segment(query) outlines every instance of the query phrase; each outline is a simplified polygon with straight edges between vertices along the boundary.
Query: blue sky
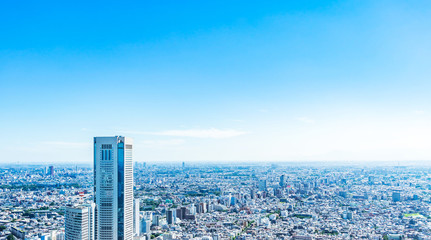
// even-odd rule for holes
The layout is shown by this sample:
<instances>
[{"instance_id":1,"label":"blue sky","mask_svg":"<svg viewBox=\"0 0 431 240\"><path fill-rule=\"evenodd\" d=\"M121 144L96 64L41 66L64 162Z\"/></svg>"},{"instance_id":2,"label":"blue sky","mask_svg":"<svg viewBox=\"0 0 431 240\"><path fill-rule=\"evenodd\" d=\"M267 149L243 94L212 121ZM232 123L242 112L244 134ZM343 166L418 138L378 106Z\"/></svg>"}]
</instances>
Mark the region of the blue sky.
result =
<instances>
[{"instance_id":1,"label":"blue sky","mask_svg":"<svg viewBox=\"0 0 431 240\"><path fill-rule=\"evenodd\" d=\"M263 2L259 1L149 1L112 3L101 2L16 1L2 4L0 11L0 128L4 137L0 140L1 162L92 162L92 136L125 135L135 138L135 160L152 162L175 161L372 161L431 160L431 93L431 45L431 1L282 1Z\"/></svg>"}]
</instances>

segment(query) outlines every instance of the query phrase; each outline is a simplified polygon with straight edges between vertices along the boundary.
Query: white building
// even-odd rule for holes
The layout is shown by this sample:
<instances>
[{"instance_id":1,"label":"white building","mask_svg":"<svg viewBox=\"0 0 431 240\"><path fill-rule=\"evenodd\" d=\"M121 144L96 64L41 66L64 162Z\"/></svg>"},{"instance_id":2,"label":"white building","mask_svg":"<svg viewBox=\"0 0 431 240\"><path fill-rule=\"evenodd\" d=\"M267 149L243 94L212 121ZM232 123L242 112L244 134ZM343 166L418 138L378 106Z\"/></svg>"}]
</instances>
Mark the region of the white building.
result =
<instances>
[{"instance_id":1,"label":"white building","mask_svg":"<svg viewBox=\"0 0 431 240\"><path fill-rule=\"evenodd\" d=\"M133 234L133 166L132 153L133 143L132 139L120 136L113 137L94 137L94 164L95 202L97 206L96 232L97 240L133 240Z\"/></svg>"},{"instance_id":2,"label":"white building","mask_svg":"<svg viewBox=\"0 0 431 240\"><path fill-rule=\"evenodd\" d=\"M94 240L94 203L86 206L83 205L79 206L70 206L66 207L65 212L65 240Z\"/></svg>"},{"instance_id":3,"label":"white building","mask_svg":"<svg viewBox=\"0 0 431 240\"><path fill-rule=\"evenodd\" d=\"M135 199L134 202L134 224L134 236L139 236L140 234L140 201L139 199Z\"/></svg>"},{"instance_id":4,"label":"white building","mask_svg":"<svg viewBox=\"0 0 431 240\"><path fill-rule=\"evenodd\" d=\"M89 234L90 232L89 239L92 240L96 240L96 234L95 236L96 230L95 231L96 225L96 205L95 203L91 203L89 204L83 204L83 206L88 208L89 212Z\"/></svg>"}]
</instances>

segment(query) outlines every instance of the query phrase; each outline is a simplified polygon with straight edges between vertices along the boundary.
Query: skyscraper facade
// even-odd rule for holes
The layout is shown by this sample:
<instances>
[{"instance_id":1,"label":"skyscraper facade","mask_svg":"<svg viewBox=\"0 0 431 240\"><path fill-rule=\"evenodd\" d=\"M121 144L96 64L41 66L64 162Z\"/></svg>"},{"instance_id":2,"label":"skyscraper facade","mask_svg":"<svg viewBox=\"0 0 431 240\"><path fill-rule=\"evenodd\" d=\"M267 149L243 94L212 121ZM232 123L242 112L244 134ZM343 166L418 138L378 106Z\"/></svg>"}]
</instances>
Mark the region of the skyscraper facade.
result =
<instances>
[{"instance_id":1,"label":"skyscraper facade","mask_svg":"<svg viewBox=\"0 0 431 240\"><path fill-rule=\"evenodd\" d=\"M285 187L286 185L286 175L284 174L280 176L280 180L279 184L281 187Z\"/></svg>"},{"instance_id":2,"label":"skyscraper facade","mask_svg":"<svg viewBox=\"0 0 431 240\"><path fill-rule=\"evenodd\" d=\"M267 180L265 179L263 179L259 181L259 191L266 191L267 189Z\"/></svg>"},{"instance_id":3,"label":"skyscraper facade","mask_svg":"<svg viewBox=\"0 0 431 240\"><path fill-rule=\"evenodd\" d=\"M93 203L88 205L74 206L67 206L65 210L65 240L94 240L94 212L95 208Z\"/></svg>"},{"instance_id":4,"label":"skyscraper facade","mask_svg":"<svg viewBox=\"0 0 431 240\"><path fill-rule=\"evenodd\" d=\"M94 200L97 206L96 223L96 236L97 240L111 240L115 239L122 240L133 240L133 234L133 163L132 156L133 142L131 138L119 136L113 137L94 137L94 190L95 196Z\"/></svg>"},{"instance_id":5,"label":"skyscraper facade","mask_svg":"<svg viewBox=\"0 0 431 240\"><path fill-rule=\"evenodd\" d=\"M51 176L54 176L55 173L54 166L49 166L49 170L48 174Z\"/></svg>"},{"instance_id":6,"label":"skyscraper facade","mask_svg":"<svg viewBox=\"0 0 431 240\"><path fill-rule=\"evenodd\" d=\"M166 216L167 224L173 224L174 220L173 212L175 212L171 209L166 211Z\"/></svg>"},{"instance_id":7,"label":"skyscraper facade","mask_svg":"<svg viewBox=\"0 0 431 240\"><path fill-rule=\"evenodd\" d=\"M95 221L96 208L96 204L94 203L90 203L88 204L84 204L81 206L87 207L89 212L89 240L96 240L95 230L96 224L95 226L96 220Z\"/></svg>"},{"instance_id":8,"label":"skyscraper facade","mask_svg":"<svg viewBox=\"0 0 431 240\"><path fill-rule=\"evenodd\" d=\"M134 202L134 218L133 222L134 228L134 236L139 236L140 232L140 201L139 199L135 199Z\"/></svg>"}]
</instances>

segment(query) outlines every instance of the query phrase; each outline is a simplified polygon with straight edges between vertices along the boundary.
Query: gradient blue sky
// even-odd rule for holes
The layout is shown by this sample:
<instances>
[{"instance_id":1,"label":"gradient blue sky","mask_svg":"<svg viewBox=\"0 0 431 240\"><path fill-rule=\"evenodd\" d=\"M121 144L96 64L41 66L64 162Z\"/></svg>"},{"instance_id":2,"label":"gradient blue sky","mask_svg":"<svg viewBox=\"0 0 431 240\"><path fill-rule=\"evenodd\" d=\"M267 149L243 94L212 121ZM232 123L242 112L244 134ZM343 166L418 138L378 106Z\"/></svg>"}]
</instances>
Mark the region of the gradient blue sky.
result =
<instances>
[{"instance_id":1,"label":"gradient blue sky","mask_svg":"<svg viewBox=\"0 0 431 240\"><path fill-rule=\"evenodd\" d=\"M9 1L0 4L0 129L3 135L0 141L1 163L67 162L91 163L92 159L92 136L125 135L135 138L135 161L316 161L431 160L431 1L379 1L150 1L122 2L54 1Z\"/></svg>"}]
</instances>

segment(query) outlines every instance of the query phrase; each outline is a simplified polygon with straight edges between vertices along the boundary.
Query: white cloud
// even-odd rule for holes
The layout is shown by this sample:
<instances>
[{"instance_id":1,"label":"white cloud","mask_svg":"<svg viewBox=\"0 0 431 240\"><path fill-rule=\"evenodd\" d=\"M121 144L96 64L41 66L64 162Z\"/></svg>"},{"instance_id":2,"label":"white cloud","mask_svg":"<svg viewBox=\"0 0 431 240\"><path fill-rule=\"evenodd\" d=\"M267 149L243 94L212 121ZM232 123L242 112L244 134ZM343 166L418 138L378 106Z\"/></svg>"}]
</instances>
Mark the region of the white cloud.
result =
<instances>
[{"instance_id":1,"label":"white cloud","mask_svg":"<svg viewBox=\"0 0 431 240\"><path fill-rule=\"evenodd\" d=\"M179 137L205 138L211 138L216 139L229 138L247 134L248 132L229 129L225 130L218 129L214 128L208 129L199 129L177 130L168 130L157 132L152 132L130 131L121 131L119 132L131 134L146 135L170 136Z\"/></svg>"},{"instance_id":2,"label":"white cloud","mask_svg":"<svg viewBox=\"0 0 431 240\"><path fill-rule=\"evenodd\" d=\"M210 129L200 129L178 130L170 130L153 133L155 134L153 135L170 136L184 137L205 138L217 138L215 139L224 138L229 138L238 136L246 134L247 132L235 130L223 130L212 128Z\"/></svg>"},{"instance_id":3,"label":"white cloud","mask_svg":"<svg viewBox=\"0 0 431 240\"><path fill-rule=\"evenodd\" d=\"M418 115L422 115L426 113L425 111L421 110L416 110L412 112Z\"/></svg>"},{"instance_id":4,"label":"white cloud","mask_svg":"<svg viewBox=\"0 0 431 240\"><path fill-rule=\"evenodd\" d=\"M91 142L73 142L55 141L48 141L44 142L40 142L40 144L45 145L47 145L55 147L59 147L76 148L80 148L87 147L91 146Z\"/></svg>"},{"instance_id":5,"label":"white cloud","mask_svg":"<svg viewBox=\"0 0 431 240\"><path fill-rule=\"evenodd\" d=\"M243 123L241 122L246 122L244 120L240 119L233 119L231 121Z\"/></svg>"},{"instance_id":6,"label":"white cloud","mask_svg":"<svg viewBox=\"0 0 431 240\"><path fill-rule=\"evenodd\" d=\"M314 120L307 117L300 117L298 118L297 119L297 120L305 123L311 123L311 124L316 122Z\"/></svg>"},{"instance_id":7,"label":"white cloud","mask_svg":"<svg viewBox=\"0 0 431 240\"><path fill-rule=\"evenodd\" d=\"M146 147L158 147L173 146L177 146L181 145L185 143L185 140L181 139L171 139L169 140L145 140L137 144L138 145L142 145Z\"/></svg>"}]
</instances>

